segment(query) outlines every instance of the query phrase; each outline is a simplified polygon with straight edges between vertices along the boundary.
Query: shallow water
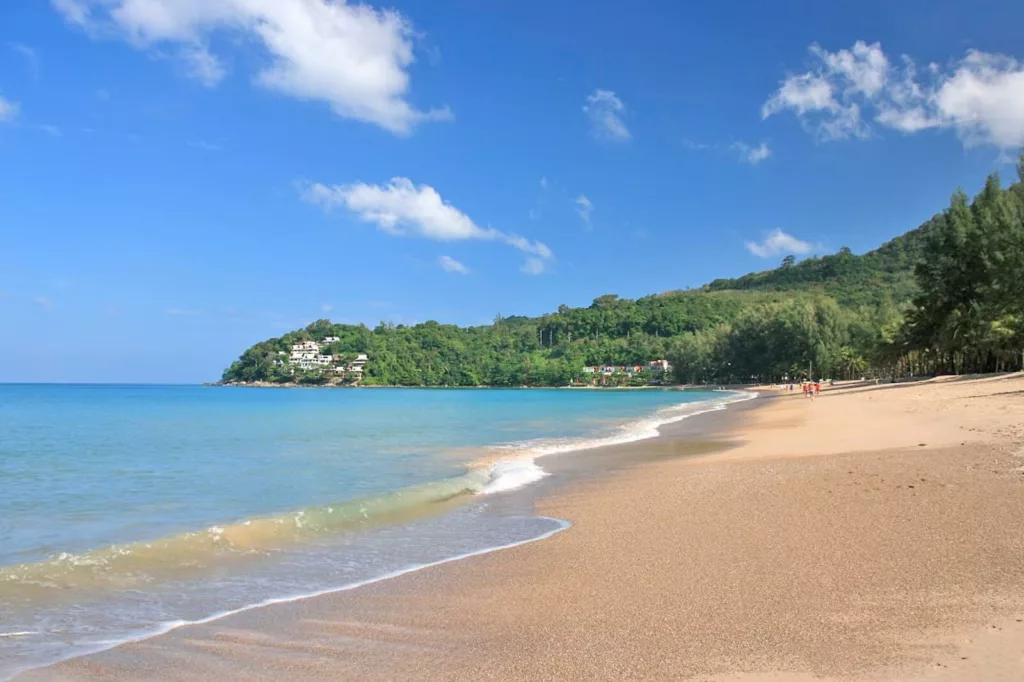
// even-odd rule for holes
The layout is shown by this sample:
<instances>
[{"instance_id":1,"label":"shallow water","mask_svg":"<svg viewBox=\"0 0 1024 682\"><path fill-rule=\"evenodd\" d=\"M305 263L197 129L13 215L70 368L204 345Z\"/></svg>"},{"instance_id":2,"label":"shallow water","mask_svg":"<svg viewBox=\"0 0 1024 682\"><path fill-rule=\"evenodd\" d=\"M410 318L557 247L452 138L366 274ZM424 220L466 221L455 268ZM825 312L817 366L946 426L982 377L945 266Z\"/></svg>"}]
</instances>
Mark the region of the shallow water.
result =
<instances>
[{"instance_id":1,"label":"shallow water","mask_svg":"<svg viewBox=\"0 0 1024 682\"><path fill-rule=\"evenodd\" d=\"M542 478L543 456L653 436L658 425L724 404L731 394L667 391L471 390L287 390L130 386L0 386L0 678L23 668L79 654L264 601L322 592L504 545L528 541L564 527L560 521L533 517L528 508L491 504L494 495Z\"/></svg>"}]
</instances>

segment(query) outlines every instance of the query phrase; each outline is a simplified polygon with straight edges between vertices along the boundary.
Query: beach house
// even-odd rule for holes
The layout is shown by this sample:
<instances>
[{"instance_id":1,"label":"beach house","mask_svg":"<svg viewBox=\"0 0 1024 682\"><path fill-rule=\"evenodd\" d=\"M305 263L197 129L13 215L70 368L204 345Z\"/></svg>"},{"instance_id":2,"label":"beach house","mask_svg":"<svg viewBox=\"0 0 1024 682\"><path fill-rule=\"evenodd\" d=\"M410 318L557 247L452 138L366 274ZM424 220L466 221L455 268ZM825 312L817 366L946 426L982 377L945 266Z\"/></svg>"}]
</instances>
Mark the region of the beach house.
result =
<instances>
[{"instance_id":1,"label":"beach house","mask_svg":"<svg viewBox=\"0 0 1024 682\"><path fill-rule=\"evenodd\" d=\"M641 385L643 381L642 373L646 371L649 375L648 383L653 384L660 384L665 382L665 377L671 373L673 366L666 360L654 360L643 364L621 365L614 365L610 364L590 366L585 366L582 371L583 376L578 379L578 383L594 385L607 385L611 383L619 383L619 379L627 381L633 386Z\"/></svg>"},{"instance_id":2,"label":"beach house","mask_svg":"<svg viewBox=\"0 0 1024 682\"><path fill-rule=\"evenodd\" d=\"M647 369L653 374L662 374L672 371L672 365L666 360L655 360L647 363Z\"/></svg>"}]
</instances>

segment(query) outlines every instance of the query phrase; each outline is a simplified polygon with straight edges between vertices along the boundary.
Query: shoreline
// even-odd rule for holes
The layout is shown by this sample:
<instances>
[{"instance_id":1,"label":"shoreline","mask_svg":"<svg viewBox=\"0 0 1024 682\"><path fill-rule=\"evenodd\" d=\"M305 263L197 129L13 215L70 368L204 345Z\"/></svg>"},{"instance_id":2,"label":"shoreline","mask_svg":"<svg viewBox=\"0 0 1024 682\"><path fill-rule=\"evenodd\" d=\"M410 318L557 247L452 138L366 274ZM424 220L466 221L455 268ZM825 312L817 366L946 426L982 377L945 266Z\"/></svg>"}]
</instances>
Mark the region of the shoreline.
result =
<instances>
[{"instance_id":1,"label":"shoreline","mask_svg":"<svg viewBox=\"0 0 1024 682\"><path fill-rule=\"evenodd\" d=\"M693 402L673 403L668 413L665 408L627 422L620 431L579 443L552 444L553 450L524 454L497 455L485 461L477 460L466 462L466 471L458 480L481 479L478 495L471 495L452 505L447 497L422 512L421 516L432 516L453 510L466 504L481 503L497 492L503 498L502 505L518 504L527 510L541 490L552 491L575 477L602 472L589 465L581 468L554 467L554 471L542 470L534 463L539 460L552 461L554 455L563 455L570 459L580 453L627 448L636 442L659 437L659 430L711 412L724 412L729 405L747 402L754 394L745 397L735 391L727 404L715 395ZM530 519L557 521L558 527L535 536L509 543L482 546L483 548L424 563L417 563L374 577L308 592L269 597L253 603L216 612L203 617L154 623L152 628L142 633L130 635L80 651L43 666L22 668L15 676L95 655L118 647L147 641L182 628L207 624L253 610L279 604L312 599L369 585L399 577L408 573L545 539L568 528L570 524L562 520L530 514ZM221 536L227 536L237 530L247 542L249 521L267 520L276 517L256 517L248 521L210 526Z\"/></svg>"},{"instance_id":2,"label":"shoreline","mask_svg":"<svg viewBox=\"0 0 1024 682\"><path fill-rule=\"evenodd\" d=\"M751 408L712 413L702 438L717 441L719 452L680 459L678 431L670 424L661 437L592 451L605 453L610 471L561 486L538 485L534 513L568 520L574 527L545 541L460 561L357 590L257 610L25 674L17 680L72 679L281 679L627 679L773 680L1020 680L1019 642L1024 635L1024 578L1019 569L1024 550L1024 381L1020 374L989 378L838 388L813 401L784 394L748 402ZM549 458L567 465L579 457Z\"/></svg>"}]
</instances>

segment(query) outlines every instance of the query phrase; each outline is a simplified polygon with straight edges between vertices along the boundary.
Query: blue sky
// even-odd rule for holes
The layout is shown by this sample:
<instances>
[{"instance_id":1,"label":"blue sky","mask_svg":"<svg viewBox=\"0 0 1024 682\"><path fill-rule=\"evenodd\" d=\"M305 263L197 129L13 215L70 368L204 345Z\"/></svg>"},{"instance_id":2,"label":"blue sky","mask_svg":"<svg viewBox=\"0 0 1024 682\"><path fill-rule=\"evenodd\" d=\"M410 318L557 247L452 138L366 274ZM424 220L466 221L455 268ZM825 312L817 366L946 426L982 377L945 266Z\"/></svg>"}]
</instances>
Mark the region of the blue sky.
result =
<instances>
[{"instance_id":1,"label":"blue sky","mask_svg":"<svg viewBox=\"0 0 1024 682\"><path fill-rule=\"evenodd\" d=\"M249 344L324 317L344 322L487 322L496 314L537 314L611 293L635 297L774 266L787 252L824 254L845 245L860 253L915 226L943 207L957 185L974 192L993 169L1013 175L1010 159L1024 139L1024 5L1017 2L603 2L408 0L370 6L311 0L41 0L0 6L0 331L0 381L194 382L212 379Z\"/></svg>"}]
</instances>

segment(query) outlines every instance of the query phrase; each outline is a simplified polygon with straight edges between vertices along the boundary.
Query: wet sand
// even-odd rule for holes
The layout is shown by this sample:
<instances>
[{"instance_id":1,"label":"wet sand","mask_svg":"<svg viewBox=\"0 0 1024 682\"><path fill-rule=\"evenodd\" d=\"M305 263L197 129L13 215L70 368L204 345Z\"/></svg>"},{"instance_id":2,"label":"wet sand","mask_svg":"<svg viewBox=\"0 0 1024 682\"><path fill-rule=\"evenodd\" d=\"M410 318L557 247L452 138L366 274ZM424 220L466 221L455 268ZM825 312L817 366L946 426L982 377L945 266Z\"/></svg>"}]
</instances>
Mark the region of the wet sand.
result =
<instances>
[{"instance_id":1,"label":"wet sand","mask_svg":"<svg viewBox=\"0 0 1024 682\"><path fill-rule=\"evenodd\" d=\"M25 674L17 680L283 680L451 680L674 679L781 682L803 680L1024 680L1024 376L1013 376L900 385L839 387L812 401L791 395L766 399L758 409L737 410L731 420L710 414L699 439L686 421L668 428L662 438L577 456L604 457L608 474L537 488L536 513L570 520L574 527L543 541L440 566L355 590L256 610ZM570 457L541 460L546 468L575 467Z\"/></svg>"}]
</instances>

